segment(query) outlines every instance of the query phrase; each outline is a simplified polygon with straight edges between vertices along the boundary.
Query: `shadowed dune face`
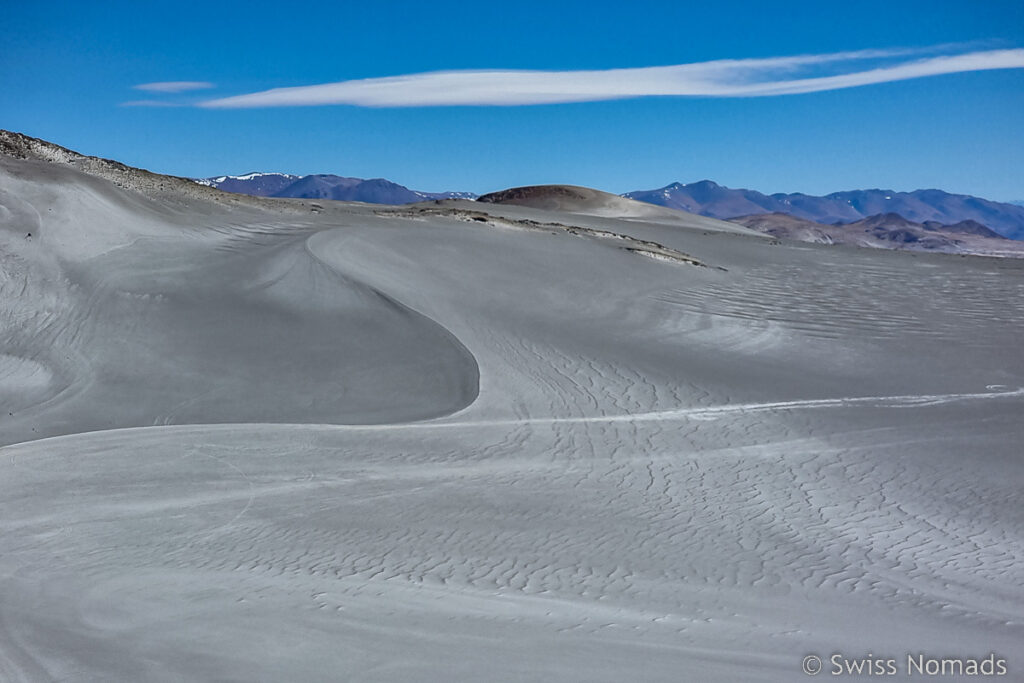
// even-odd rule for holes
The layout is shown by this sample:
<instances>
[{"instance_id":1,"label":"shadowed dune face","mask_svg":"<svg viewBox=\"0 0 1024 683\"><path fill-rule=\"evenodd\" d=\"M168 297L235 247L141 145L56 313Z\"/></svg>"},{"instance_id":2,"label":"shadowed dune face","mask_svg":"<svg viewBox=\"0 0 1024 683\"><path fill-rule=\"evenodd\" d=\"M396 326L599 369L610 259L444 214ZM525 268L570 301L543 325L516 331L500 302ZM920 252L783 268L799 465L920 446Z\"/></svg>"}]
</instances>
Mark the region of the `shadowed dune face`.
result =
<instances>
[{"instance_id":1,"label":"shadowed dune face","mask_svg":"<svg viewBox=\"0 0 1024 683\"><path fill-rule=\"evenodd\" d=\"M1014 655L1024 633L1021 591L1024 370L1017 351L1024 328L1024 262L781 244L699 216L618 219L572 188L557 201L585 208L572 214L528 206L450 203L399 209L267 201L130 191L71 169L0 158L0 335L0 421L0 481L0 681L361 680L794 681L807 653ZM657 260L629 248L654 243L694 259Z\"/></svg>"}]
</instances>

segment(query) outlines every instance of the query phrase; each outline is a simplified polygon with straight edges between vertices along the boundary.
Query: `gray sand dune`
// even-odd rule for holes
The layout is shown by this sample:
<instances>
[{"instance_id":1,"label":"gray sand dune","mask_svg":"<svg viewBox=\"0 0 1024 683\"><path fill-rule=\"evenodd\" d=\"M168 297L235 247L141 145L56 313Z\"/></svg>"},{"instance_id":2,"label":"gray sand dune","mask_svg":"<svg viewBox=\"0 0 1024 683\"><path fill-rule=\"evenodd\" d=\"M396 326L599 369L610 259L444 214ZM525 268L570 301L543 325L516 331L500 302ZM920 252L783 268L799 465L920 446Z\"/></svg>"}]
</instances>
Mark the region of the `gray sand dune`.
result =
<instances>
[{"instance_id":1,"label":"gray sand dune","mask_svg":"<svg viewBox=\"0 0 1024 683\"><path fill-rule=\"evenodd\" d=\"M392 209L344 203L255 200L117 185L73 164L1 157L0 399L0 557L0 681L801 680L800 660L809 653L905 657L907 653L1009 658L1010 680L1022 680L1024 511L1019 504L1024 373L1018 350L1024 328L1024 262L778 243L690 216L617 216L586 201L575 210L455 201ZM700 262L647 258L628 247L651 242Z\"/></svg>"},{"instance_id":2,"label":"gray sand dune","mask_svg":"<svg viewBox=\"0 0 1024 683\"><path fill-rule=\"evenodd\" d=\"M445 414L470 403L476 395L478 370L474 359L446 329L371 287L330 268L306 244L316 228L303 222L309 218L285 215L283 224L263 224L264 215L214 207L197 222L164 212L131 193L121 193L86 176L77 184L65 169L51 181L28 182L10 175L2 200L13 207L6 222L5 278L0 287L15 300L0 313L5 320L4 365L41 368L29 376L38 397L5 418L5 442L89 430L188 422L370 422L418 419ZM25 169L34 162L3 161Z\"/></svg>"}]
</instances>

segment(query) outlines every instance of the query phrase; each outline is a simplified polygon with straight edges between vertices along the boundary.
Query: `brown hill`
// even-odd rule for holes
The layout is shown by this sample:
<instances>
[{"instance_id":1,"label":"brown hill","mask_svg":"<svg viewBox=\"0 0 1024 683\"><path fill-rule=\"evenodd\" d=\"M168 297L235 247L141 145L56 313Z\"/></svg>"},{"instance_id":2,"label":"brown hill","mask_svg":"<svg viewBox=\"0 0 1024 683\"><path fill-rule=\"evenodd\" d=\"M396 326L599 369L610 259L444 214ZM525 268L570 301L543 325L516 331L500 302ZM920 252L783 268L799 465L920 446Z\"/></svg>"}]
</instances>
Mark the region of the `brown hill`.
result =
<instances>
[{"instance_id":1,"label":"brown hill","mask_svg":"<svg viewBox=\"0 0 1024 683\"><path fill-rule=\"evenodd\" d=\"M935 221L917 223L892 212L874 215L851 223L829 225L778 212L737 217L731 221L776 237L806 242L829 244L850 244L865 247L972 254L1024 257L1024 244L1006 238L974 221L963 221L948 225Z\"/></svg>"}]
</instances>

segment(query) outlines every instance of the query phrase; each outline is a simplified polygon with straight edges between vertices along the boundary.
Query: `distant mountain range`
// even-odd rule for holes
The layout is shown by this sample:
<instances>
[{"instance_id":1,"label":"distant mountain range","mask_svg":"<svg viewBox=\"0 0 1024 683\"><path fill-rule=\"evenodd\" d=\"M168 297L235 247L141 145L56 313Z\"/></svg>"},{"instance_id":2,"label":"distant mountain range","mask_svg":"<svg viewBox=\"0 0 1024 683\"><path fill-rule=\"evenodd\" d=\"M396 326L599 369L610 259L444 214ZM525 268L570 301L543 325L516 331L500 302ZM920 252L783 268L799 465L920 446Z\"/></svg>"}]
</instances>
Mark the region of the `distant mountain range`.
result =
<instances>
[{"instance_id":1,"label":"distant mountain range","mask_svg":"<svg viewBox=\"0 0 1024 683\"><path fill-rule=\"evenodd\" d=\"M775 237L804 242L851 245L862 247L957 254L1024 258L1024 241L1015 241L1004 237L975 221L966 220L951 224L929 221L922 223L910 221L895 213L879 214L850 223L835 225L819 223L787 214L777 212L735 217L726 222L708 217L698 218L690 213L688 221L704 220L707 228L721 230L723 226L743 226ZM506 204L581 215L658 220L688 215L677 210L606 193L588 188L562 185L543 185L512 188L479 196L477 201L482 204Z\"/></svg>"},{"instance_id":2,"label":"distant mountain range","mask_svg":"<svg viewBox=\"0 0 1024 683\"><path fill-rule=\"evenodd\" d=\"M230 192L257 196L330 199L335 200L397 205L436 199L476 199L476 194L464 192L447 192L433 193L416 191L385 179L364 179L325 174L300 176L291 174L254 172L243 175L211 177L197 180L196 182Z\"/></svg>"},{"instance_id":3,"label":"distant mountain range","mask_svg":"<svg viewBox=\"0 0 1024 683\"><path fill-rule=\"evenodd\" d=\"M1003 203L931 189L908 192L875 189L838 192L823 196L816 196L799 193L766 195L753 190L728 188L709 180L686 184L676 182L659 189L628 192L621 196L639 201L721 219L762 214L785 214L823 225L849 224L874 216L887 216L893 214L919 225L953 225L966 221L972 221L1005 237L1017 240L1024 240L1024 206L1016 202ZM229 175L198 179L199 183L234 193L274 197L314 198L396 205L439 199L477 199L476 193L455 191L434 193L413 190L385 179L364 179L325 174L300 176L291 174L254 172L235 176Z\"/></svg>"},{"instance_id":4,"label":"distant mountain range","mask_svg":"<svg viewBox=\"0 0 1024 683\"><path fill-rule=\"evenodd\" d=\"M943 224L953 224L968 220L974 221L1006 237L1024 240L1024 206L991 201L971 196L952 194L934 189L903 192L875 189L838 192L819 197L800 193L766 195L753 190L728 188L708 180L687 184L673 183L660 189L630 192L623 196L641 201L722 219L755 214L781 213L828 225L851 223L874 215L897 214L907 220L922 224L933 221Z\"/></svg>"}]
</instances>

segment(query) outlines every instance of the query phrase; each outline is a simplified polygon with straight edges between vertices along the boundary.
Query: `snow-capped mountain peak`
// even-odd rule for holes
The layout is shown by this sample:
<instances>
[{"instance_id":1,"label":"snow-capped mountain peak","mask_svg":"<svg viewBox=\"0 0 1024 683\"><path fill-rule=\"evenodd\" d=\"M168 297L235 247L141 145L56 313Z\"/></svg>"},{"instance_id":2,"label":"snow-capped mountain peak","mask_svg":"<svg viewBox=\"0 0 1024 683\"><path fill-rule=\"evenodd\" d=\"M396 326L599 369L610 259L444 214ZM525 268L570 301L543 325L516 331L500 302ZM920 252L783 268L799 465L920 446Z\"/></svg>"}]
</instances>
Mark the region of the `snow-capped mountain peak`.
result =
<instances>
[{"instance_id":1,"label":"snow-capped mountain peak","mask_svg":"<svg viewBox=\"0 0 1024 683\"><path fill-rule=\"evenodd\" d=\"M331 199L386 204L403 204L438 199L475 199L477 195L467 192L425 192L415 191L387 180L378 178L368 180L325 174L319 174L302 176L275 172L253 172L242 175L225 175L195 180L199 183L229 192L263 196Z\"/></svg>"},{"instance_id":2,"label":"snow-capped mountain peak","mask_svg":"<svg viewBox=\"0 0 1024 683\"><path fill-rule=\"evenodd\" d=\"M252 172L242 175L226 175L199 179L195 179L196 183L216 187L230 180L241 181L250 181L261 178L277 178L291 180L296 180L303 177L299 175L275 172Z\"/></svg>"}]
</instances>

